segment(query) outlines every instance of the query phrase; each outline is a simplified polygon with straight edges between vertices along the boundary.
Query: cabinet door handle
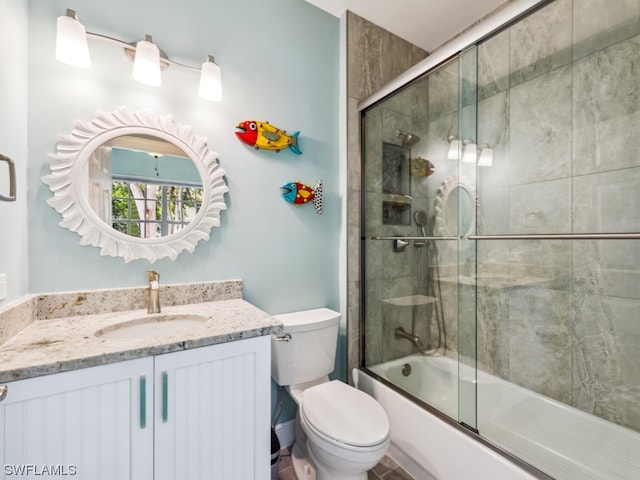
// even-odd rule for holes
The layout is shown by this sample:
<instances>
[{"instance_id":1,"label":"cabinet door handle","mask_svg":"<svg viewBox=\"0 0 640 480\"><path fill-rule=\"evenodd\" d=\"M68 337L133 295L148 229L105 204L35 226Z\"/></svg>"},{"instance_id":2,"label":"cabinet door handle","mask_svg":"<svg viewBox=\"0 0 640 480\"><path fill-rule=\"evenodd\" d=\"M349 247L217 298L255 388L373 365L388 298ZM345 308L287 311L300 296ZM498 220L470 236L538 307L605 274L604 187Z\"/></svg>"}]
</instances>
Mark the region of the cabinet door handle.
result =
<instances>
[{"instance_id":1,"label":"cabinet door handle","mask_svg":"<svg viewBox=\"0 0 640 480\"><path fill-rule=\"evenodd\" d=\"M7 162L9 170L9 196L5 196L0 194L0 201L12 202L16 200L16 183L15 166L14 161L10 158L4 155L0 154L0 161Z\"/></svg>"},{"instance_id":2,"label":"cabinet door handle","mask_svg":"<svg viewBox=\"0 0 640 480\"><path fill-rule=\"evenodd\" d=\"M140 428L145 430L146 426L146 376L140 376L139 383L140 392L139 399L139 406Z\"/></svg>"},{"instance_id":3,"label":"cabinet door handle","mask_svg":"<svg viewBox=\"0 0 640 480\"><path fill-rule=\"evenodd\" d=\"M162 373L162 422L165 423L168 421L168 374L166 371Z\"/></svg>"},{"instance_id":4,"label":"cabinet door handle","mask_svg":"<svg viewBox=\"0 0 640 480\"><path fill-rule=\"evenodd\" d=\"M0 401L4 400L6 397L8 390L8 386L6 385L0 385Z\"/></svg>"}]
</instances>

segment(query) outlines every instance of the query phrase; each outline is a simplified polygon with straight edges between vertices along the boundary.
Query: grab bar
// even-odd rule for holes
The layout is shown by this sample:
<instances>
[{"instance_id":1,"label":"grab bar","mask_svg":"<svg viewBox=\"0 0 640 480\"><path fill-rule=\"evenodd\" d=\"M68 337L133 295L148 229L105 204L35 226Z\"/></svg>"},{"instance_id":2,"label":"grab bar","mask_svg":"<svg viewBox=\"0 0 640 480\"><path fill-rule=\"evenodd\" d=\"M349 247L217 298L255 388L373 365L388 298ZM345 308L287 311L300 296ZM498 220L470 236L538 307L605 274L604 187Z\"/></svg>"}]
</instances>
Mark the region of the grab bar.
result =
<instances>
[{"instance_id":1,"label":"grab bar","mask_svg":"<svg viewBox=\"0 0 640 480\"><path fill-rule=\"evenodd\" d=\"M4 155L0 154L0 161L4 161L8 163L9 175L9 196L5 196L0 193L0 201L12 202L16 200L16 187L15 166L14 161L10 158Z\"/></svg>"},{"instance_id":2,"label":"grab bar","mask_svg":"<svg viewBox=\"0 0 640 480\"><path fill-rule=\"evenodd\" d=\"M596 233L552 234L511 234L489 235L468 235L466 238L470 240L635 240L640 239L640 233Z\"/></svg>"}]
</instances>

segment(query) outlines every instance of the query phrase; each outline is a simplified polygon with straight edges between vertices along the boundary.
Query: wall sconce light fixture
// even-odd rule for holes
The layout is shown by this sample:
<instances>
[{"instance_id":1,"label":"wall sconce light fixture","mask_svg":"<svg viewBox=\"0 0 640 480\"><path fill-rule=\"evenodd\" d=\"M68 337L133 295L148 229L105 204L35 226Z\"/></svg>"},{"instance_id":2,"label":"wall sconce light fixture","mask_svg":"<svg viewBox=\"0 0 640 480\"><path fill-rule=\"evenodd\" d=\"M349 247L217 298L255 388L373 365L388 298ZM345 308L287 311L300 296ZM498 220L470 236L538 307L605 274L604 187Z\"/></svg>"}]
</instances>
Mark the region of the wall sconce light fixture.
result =
<instances>
[{"instance_id":1,"label":"wall sconce light fixture","mask_svg":"<svg viewBox=\"0 0 640 480\"><path fill-rule=\"evenodd\" d=\"M141 83L152 86L161 86L160 49L154 44L151 36L147 34L144 40L138 41L136 45L132 78Z\"/></svg>"},{"instance_id":2,"label":"wall sconce light fixture","mask_svg":"<svg viewBox=\"0 0 640 480\"><path fill-rule=\"evenodd\" d=\"M133 43L129 43L115 38L100 34L86 31L84 26L80 23L74 10L67 9L66 15L57 18L56 58L63 63L73 66L84 68L89 68L91 64L87 38L97 39L113 43L123 48L128 58L134 62L132 77L136 80L147 85L157 86L161 85L161 70L173 65L194 71L200 72L200 82L199 93L202 98L212 101L222 101L221 72L220 67L216 64L213 56L209 55L200 68L187 65L171 60L154 44L151 35L146 35L144 40Z\"/></svg>"}]
</instances>

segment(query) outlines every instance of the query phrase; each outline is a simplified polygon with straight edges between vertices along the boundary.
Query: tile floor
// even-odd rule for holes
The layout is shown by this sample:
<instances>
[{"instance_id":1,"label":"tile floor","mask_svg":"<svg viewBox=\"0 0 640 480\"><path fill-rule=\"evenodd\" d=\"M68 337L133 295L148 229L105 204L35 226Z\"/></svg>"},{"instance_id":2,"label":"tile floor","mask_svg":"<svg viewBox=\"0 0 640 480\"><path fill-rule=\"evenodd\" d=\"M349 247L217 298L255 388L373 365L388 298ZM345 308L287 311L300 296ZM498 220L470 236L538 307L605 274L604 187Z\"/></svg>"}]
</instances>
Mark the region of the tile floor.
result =
<instances>
[{"instance_id":1,"label":"tile floor","mask_svg":"<svg viewBox=\"0 0 640 480\"><path fill-rule=\"evenodd\" d=\"M414 480L412 476L408 473L393 460L389 456L385 456L378 465L368 472L368 480ZM288 449L283 449L280 454L279 475L279 480L296 480L291 463L290 454Z\"/></svg>"}]
</instances>

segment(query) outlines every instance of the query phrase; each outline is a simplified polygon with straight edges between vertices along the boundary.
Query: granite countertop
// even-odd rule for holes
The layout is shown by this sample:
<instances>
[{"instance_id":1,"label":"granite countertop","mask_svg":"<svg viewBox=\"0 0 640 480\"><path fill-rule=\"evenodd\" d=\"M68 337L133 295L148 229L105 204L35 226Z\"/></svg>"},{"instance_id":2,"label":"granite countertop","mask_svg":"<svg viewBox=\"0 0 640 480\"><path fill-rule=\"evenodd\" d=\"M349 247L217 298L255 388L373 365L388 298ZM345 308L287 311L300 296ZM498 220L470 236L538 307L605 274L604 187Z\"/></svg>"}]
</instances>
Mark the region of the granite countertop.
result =
<instances>
[{"instance_id":1,"label":"granite countertop","mask_svg":"<svg viewBox=\"0 0 640 480\"><path fill-rule=\"evenodd\" d=\"M240 298L234 298L206 302L162 307L162 313L154 315L160 316L176 314L205 316L209 319L179 332L134 338L109 338L94 335L98 331L118 323L150 316L145 309L139 309L115 312L81 315L33 321L18 333L0 346L0 382L6 382L149 356L266 335L282 330L282 324L266 313Z\"/></svg>"}]
</instances>

